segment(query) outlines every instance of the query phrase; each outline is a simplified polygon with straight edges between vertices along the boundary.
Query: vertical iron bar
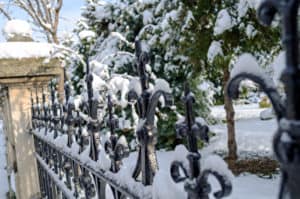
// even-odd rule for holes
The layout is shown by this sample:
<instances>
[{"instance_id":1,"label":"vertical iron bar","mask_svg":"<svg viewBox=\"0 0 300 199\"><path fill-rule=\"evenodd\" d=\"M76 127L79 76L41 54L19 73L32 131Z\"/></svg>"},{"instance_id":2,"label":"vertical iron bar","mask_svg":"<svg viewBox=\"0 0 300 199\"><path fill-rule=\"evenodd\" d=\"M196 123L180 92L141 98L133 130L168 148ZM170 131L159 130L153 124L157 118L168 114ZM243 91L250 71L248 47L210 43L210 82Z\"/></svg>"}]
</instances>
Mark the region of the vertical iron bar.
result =
<instances>
[{"instance_id":1,"label":"vertical iron bar","mask_svg":"<svg viewBox=\"0 0 300 199\"><path fill-rule=\"evenodd\" d=\"M297 16L298 18L299 0L290 0L286 2L286 7L283 16L283 42L286 52L286 67L282 74L282 78L285 83L286 94L287 102L287 119L293 119L300 120L300 91L299 93L300 87L300 81L299 58L299 48L298 25L298 21Z\"/></svg>"},{"instance_id":2,"label":"vertical iron bar","mask_svg":"<svg viewBox=\"0 0 300 199\"><path fill-rule=\"evenodd\" d=\"M89 155L92 160L97 161L98 159L98 154L99 136L98 134L100 129L100 124L98 124L97 112L98 108L98 100L94 98L93 91L93 85L92 87L93 80L93 76L91 72L90 71L89 60L88 56L85 57L86 69L86 80L87 86L88 100L89 116L90 120L88 123L88 128L90 139L90 153ZM99 198L105 198L105 190L106 184L94 175L93 176L94 180L98 197Z\"/></svg>"}]
</instances>

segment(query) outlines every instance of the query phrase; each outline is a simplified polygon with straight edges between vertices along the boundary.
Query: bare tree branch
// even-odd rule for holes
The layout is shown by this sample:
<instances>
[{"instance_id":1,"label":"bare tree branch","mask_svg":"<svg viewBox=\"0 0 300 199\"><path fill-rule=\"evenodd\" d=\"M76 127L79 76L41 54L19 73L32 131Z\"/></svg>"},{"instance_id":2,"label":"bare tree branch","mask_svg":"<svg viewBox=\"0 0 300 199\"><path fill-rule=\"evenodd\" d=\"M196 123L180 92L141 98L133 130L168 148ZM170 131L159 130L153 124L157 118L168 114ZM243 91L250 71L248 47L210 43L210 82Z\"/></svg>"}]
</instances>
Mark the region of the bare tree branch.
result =
<instances>
[{"instance_id":1,"label":"bare tree branch","mask_svg":"<svg viewBox=\"0 0 300 199\"><path fill-rule=\"evenodd\" d=\"M7 12L3 9L4 8L0 6L0 13L1 13L9 20L13 19L12 18L8 13L9 12Z\"/></svg>"},{"instance_id":2,"label":"bare tree branch","mask_svg":"<svg viewBox=\"0 0 300 199\"><path fill-rule=\"evenodd\" d=\"M59 20L59 13L61 9L63 2L63 0L57 0L57 4L55 8L55 16L54 14L55 18L54 16L53 30L56 32L57 32ZM54 35L52 36L54 40L58 40L57 35Z\"/></svg>"},{"instance_id":3,"label":"bare tree branch","mask_svg":"<svg viewBox=\"0 0 300 199\"><path fill-rule=\"evenodd\" d=\"M51 17L50 13L49 13L47 5L47 1L41 1L42 6L46 16L46 20L49 21L53 20L51 18Z\"/></svg>"},{"instance_id":4,"label":"bare tree branch","mask_svg":"<svg viewBox=\"0 0 300 199\"><path fill-rule=\"evenodd\" d=\"M63 0L14 0L15 5L21 8L22 9L31 17L35 24L41 28L48 39L49 42L52 42L57 44L59 43L58 36L57 31L58 33L59 18L60 12L63 4Z\"/></svg>"},{"instance_id":5,"label":"bare tree branch","mask_svg":"<svg viewBox=\"0 0 300 199\"><path fill-rule=\"evenodd\" d=\"M3 9L4 4L0 2L0 13L4 15L8 20L11 20L12 18L4 8Z\"/></svg>"}]
</instances>

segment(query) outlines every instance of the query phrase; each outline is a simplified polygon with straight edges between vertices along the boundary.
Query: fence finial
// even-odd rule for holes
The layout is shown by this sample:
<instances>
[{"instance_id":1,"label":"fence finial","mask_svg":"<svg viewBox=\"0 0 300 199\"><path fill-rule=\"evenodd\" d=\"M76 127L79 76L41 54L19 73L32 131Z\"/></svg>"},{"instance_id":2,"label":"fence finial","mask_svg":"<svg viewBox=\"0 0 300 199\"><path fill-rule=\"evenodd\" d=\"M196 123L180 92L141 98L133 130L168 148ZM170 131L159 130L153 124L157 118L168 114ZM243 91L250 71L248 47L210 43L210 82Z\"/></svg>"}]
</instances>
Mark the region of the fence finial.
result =
<instances>
[{"instance_id":1,"label":"fence finial","mask_svg":"<svg viewBox=\"0 0 300 199\"><path fill-rule=\"evenodd\" d=\"M184 120L176 124L176 131L177 135L181 138L186 137L187 141L188 151L187 159L190 166L186 168L184 163L176 160L172 162L170 170L172 178L176 183L184 181L184 186L189 198L190 199L209 198L209 194L211 191L211 186L208 181L208 176L211 175L215 176L221 186L221 190L214 193L216 198L221 198L230 195L232 188L231 182L229 180L224 174L213 171L208 168L201 170L200 160L201 156L198 150L197 144L199 139L204 141L208 141L208 128L205 124L201 124L201 122L195 119L193 115L193 104L195 103L195 99L193 94L190 90L188 83L185 83L185 88L183 100L185 105L185 110L186 114Z\"/></svg>"},{"instance_id":2,"label":"fence finial","mask_svg":"<svg viewBox=\"0 0 300 199\"><path fill-rule=\"evenodd\" d=\"M171 93L160 89L155 90L153 93L149 90L149 77L146 71L146 65L149 61L149 57L147 53L142 51L141 44L139 41L136 41L136 57L137 62L136 64L142 90L142 93L137 93L137 91L133 89L129 91L128 95L129 101L137 101L136 105L138 110L139 120L139 124L136 133L139 145L138 159L133 174L133 178L137 179L141 172L142 175L142 183L145 185L151 185L153 181L153 178L158 167L157 163L155 147L156 141L157 131L156 127L154 123L155 113L159 98L162 96L165 101L167 106L171 105L172 99Z\"/></svg>"}]
</instances>

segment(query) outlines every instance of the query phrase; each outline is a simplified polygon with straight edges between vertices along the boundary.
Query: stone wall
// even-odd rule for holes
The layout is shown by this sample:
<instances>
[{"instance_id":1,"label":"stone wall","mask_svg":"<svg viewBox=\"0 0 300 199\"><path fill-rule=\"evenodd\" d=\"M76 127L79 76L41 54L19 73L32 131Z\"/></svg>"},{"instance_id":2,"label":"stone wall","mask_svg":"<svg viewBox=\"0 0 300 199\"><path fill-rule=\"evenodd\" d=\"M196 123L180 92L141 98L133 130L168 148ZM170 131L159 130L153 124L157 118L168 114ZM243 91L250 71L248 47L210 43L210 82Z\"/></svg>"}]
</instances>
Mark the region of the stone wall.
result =
<instances>
[{"instance_id":1,"label":"stone wall","mask_svg":"<svg viewBox=\"0 0 300 199\"><path fill-rule=\"evenodd\" d=\"M31 125L31 91L35 94L36 88L41 102L42 91L42 87L47 88L50 79L55 77L59 79L59 88L60 92L63 92L63 69L60 62L56 59L49 62L44 62L45 58L29 58L17 60L0 59L0 84L1 88L0 92L2 104L2 111L4 123L4 131L7 138L7 154L8 168L14 170L16 183L16 195L18 199L30 199L38 197L40 195L38 175L33 142L32 136L29 132ZM63 93L59 94L62 98Z\"/></svg>"}]
</instances>

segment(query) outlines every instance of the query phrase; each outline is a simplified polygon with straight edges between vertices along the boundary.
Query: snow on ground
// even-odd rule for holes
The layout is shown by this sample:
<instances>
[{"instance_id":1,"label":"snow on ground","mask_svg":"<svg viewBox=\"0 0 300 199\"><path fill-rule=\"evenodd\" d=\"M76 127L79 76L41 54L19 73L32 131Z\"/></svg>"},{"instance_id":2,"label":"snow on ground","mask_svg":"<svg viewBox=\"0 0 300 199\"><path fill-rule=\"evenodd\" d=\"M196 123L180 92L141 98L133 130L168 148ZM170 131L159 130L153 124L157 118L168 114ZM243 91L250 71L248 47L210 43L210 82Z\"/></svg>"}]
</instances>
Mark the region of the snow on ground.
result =
<instances>
[{"instance_id":1,"label":"snow on ground","mask_svg":"<svg viewBox=\"0 0 300 199\"><path fill-rule=\"evenodd\" d=\"M264 108L260 108L258 104L249 104L245 105L234 105L235 115L235 120L244 119L255 118L259 118L262 111L266 109ZM216 119L219 120L225 120L225 114L224 105L219 105L217 106L213 106L211 109L211 116Z\"/></svg>"},{"instance_id":2,"label":"snow on ground","mask_svg":"<svg viewBox=\"0 0 300 199\"><path fill-rule=\"evenodd\" d=\"M250 174L243 174L233 179L233 191L231 195L226 199L250 199L254 198L259 199L268 199L277 198L277 190L279 190L279 185L280 177L277 175L270 179L261 178L257 176ZM170 175L170 165L174 158L174 152L160 150L157 154L159 165L159 169L155 177L154 181L154 185L153 193L155 197L153 198L167 198L178 199L187 198L183 183L174 183ZM133 167L128 165L132 165L136 163L136 153L131 153L129 157L124 160L124 166ZM212 184L213 191L218 191L220 187L217 182L213 177L209 179ZM214 198L211 194L210 198ZM166 190L166 185L168 187Z\"/></svg>"},{"instance_id":3,"label":"snow on ground","mask_svg":"<svg viewBox=\"0 0 300 199\"><path fill-rule=\"evenodd\" d=\"M258 118L254 118L250 119L243 119L236 122L236 128L235 126L236 134L236 138L239 156L247 155L254 156L272 156L272 139L277 127L277 124L275 119L263 121ZM210 130L217 135L211 139L207 149L216 151L221 152L227 152L227 129L226 124L217 124L219 125L210 126Z\"/></svg>"},{"instance_id":4,"label":"snow on ground","mask_svg":"<svg viewBox=\"0 0 300 199\"><path fill-rule=\"evenodd\" d=\"M276 176L272 179L268 179L260 178L254 175L244 175L234 178L233 185L233 190L232 195L227 198L230 199L253 199L251 198L260 199L271 199L278 198L278 193L280 181L280 177Z\"/></svg>"},{"instance_id":5,"label":"snow on ground","mask_svg":"<svg viewBox=\"0 0 300 199\"><path fill-rule=\"evenodd\" d=\"M248 105L235 105L234 108L236 113L235 116L236 123L235 124L237 147L238 145L238 153L240 157L247 156L265 156L272 157L272 139L275 132L277 128L277 124L275 119L269 120L260 120L260 115L262 111L267 109L259 108L259 104L250 104ZM209 144L205 150L223 153L227 151L227 128L226 123L216 124L217 125L210 126L210 130L216 134L216 136L212 137ZM221 120L225 120L225 112L223 106L216 106L211 109L212 111L211 113L214 118Z\"/></svg>"},{"instance_id":6,"label":"snow on ground","mask_svg":"<svg viewBox=\"0 0 300 199\"><path fill-rule=\"evenodd\" d=\"M0 187L0 198L6 198L6 194L8 191L8 184L7 173L5 169L6 165L6 161L5 138L3 132L3 124L1 120L0 123L0 180L1 178L0 182L1 186Z\"/></svg>"}]
</instances>

